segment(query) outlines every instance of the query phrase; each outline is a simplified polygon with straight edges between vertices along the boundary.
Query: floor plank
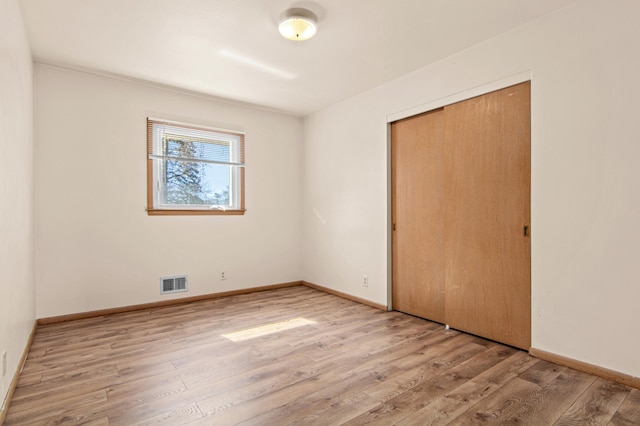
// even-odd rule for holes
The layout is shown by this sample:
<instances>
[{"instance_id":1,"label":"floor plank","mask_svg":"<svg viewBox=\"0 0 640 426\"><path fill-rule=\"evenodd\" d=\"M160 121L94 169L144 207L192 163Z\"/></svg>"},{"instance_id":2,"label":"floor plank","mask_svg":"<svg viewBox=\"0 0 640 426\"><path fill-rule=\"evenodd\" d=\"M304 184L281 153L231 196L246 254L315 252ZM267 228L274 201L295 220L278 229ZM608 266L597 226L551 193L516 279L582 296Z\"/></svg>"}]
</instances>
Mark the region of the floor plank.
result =
<instances>
[{"instance_id":1,"label":"floor plank","mask_svg":"<svg viewBox=\"0 0 640 426\"><path fill-rule=\"evenodd\" d=\"M307 287L300 286L39 326L8 410L5 425L85 424L98 426L163 424L170 425L308 425L372 424L429 425L493 423L526 424L587 424L640 425L640 391L530 357L528 353L398 312L385 312ZM241 341L232 341L223 335L250 330L278 329L280 323L303 317L312 323Z\"/></svg>"},{"instance_id":2,"label":"floor plank","mask_svg":"<svg viewBox=\"0 0 640 426\"><path fill-rule=\"evenodd\" d=\"M531 396L536 394L540 390L539 386L529 381L517 377L507 383L495 392L483 399L473 407L455 420L453 424L481 424L494 423L507 424L507 420L509 416L525 403Z\"/></svg>"},{"instance_id":3,"label":"floor plank","mask_svg":"<svg viewBox=\"0 0 640 426\"><path fill-rule=\"evenodd\" d=\"M640 389L633 389L625 399L612 419L609 423L609 425L616 426L623 426L640 425L640 407Z\"/></svg>"},{"instance_id":4,"label":"floor plank","mask_svg":"<svg viewBox=\"0 0 640 426\"><path fill-rule=\"evenodd\" d=\"M606 425L611 420L622 403L630 393L631 389L625 386L602 379L597 379L593 383L571 406L555 424L559 426L570 425Z\"/></svg>"},{"instance_id":5,"label":"floor plank","mask_svg":"<svg viewBox=\"0 0 640 426\"><path fill-rule=\"evenodd\" d=\"M595 378L586 374L574 370L559 368L554 368L549 370L550 372L563 371L548 383L540 381L535 381L535 383L543 387L540 391L527 400L520 409L507 419L509 423L528 424L536 423L552 425L570 408L571 401L575 401L585 390L595 382Z\"/></svg>"}]
</instances>

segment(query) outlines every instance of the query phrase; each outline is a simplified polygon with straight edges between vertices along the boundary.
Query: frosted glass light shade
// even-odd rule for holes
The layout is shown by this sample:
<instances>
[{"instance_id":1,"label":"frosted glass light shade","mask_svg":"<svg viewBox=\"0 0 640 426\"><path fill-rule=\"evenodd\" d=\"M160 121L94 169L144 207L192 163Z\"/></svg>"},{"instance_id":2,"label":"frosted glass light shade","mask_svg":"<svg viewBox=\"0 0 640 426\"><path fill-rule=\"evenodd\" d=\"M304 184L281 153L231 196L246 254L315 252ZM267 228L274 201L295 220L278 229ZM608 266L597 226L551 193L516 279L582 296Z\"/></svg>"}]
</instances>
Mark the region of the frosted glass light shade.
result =
<instances>
[{"instance_id":1,"label":"frosted glass light shade","mask_svg":"<svg viewBox=\"0 0 640 426\"><path fill-rule=\"evenodd\" d=\"M311 19L300 16L292 16L280 22L279 31L284 38L295 41L302 41L307 40L314 36L316 32L316 25Z\"/></svg>"}]
</instances>

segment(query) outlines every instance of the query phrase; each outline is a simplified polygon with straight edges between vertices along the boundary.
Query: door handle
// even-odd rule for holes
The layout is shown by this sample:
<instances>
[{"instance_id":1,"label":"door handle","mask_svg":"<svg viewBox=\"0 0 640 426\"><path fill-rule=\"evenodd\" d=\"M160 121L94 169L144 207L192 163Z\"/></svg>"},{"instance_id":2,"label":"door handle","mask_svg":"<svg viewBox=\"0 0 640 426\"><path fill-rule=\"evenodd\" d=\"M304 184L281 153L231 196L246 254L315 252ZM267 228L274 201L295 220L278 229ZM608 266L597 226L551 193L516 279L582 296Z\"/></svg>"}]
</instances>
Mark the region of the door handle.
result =
<instances>
[{"instance_id":1,"label":"door handle","mask_svg":"<svg viewBox=\"0 0 640 426\"><path fill-rule=\"evenodd\" d=\"M524 228L524 235L525 237L529 237L530 235L530 230L529 226L525 225Z\"/></svg>"}]
</instances>

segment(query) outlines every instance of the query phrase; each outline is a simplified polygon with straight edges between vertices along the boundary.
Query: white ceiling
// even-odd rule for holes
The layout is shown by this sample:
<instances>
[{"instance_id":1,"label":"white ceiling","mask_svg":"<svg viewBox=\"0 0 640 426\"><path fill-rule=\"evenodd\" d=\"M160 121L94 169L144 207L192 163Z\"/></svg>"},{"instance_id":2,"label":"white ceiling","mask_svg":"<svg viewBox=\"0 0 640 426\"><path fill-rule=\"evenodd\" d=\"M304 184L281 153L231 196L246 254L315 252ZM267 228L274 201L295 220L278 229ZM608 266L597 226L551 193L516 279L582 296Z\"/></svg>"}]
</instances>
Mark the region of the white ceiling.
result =
<instances>
[{"instance_id":1,"label":"white ceiling","mask_svg":"<svg viewBox=\"0 0 640 426\"><path fill-rule=\"evenodd\" d=\"M315 111L424 66L569 4L576 0L319 0L314 2L287 0L20 0L24 20L35 61L152 82L222 98L227 98L302 115ZM284 40L277 31L278 17L287 9L294 6L307 8L319 15L318 34L306 43Z\"/></svg>"}]
</instances>

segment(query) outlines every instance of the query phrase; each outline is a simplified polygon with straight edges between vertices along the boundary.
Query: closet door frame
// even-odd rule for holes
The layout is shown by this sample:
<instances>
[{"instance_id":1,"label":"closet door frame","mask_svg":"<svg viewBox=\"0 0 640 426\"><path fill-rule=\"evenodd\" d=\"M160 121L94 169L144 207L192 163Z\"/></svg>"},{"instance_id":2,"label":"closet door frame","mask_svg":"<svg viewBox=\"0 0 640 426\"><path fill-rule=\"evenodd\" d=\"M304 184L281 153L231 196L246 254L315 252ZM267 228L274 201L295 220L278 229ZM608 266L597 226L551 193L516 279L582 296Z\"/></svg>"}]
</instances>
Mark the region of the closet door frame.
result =
<instances>
[{"instance_id":1,"label":"closet door frame","mask_svg":"<svg viewBox=\"0 0 640 426\"><path fill-rule=\"evenodd\" d=\"M534 84L531 71L525 71L520 73L505 77L488 83L475 86L468 86L459 90L449 90L455 94L438 98L413 107L401 110L387 115L387 218L387 310L393 310L393 231L392 164L391 153L392 149L391 132L391 123L442 108L446 106L525 82L530 82L532 90L531 101L531 112L533 109L535 100L533 94ZM531 277L530 282L531 296L533 300L533 290L534 286L533 275L533 266L531 263ZM531 216L530 228L535 226L535 217ZM531 134L531 150L534 150L534 138ZM531 126L533 129L533 114L531 114ZM531 212L533 209L533 198L531 204ZM530 322L533 326L533 317ZM533 312L533 306L530 311Z\"/></svg>"}]
</instances>

